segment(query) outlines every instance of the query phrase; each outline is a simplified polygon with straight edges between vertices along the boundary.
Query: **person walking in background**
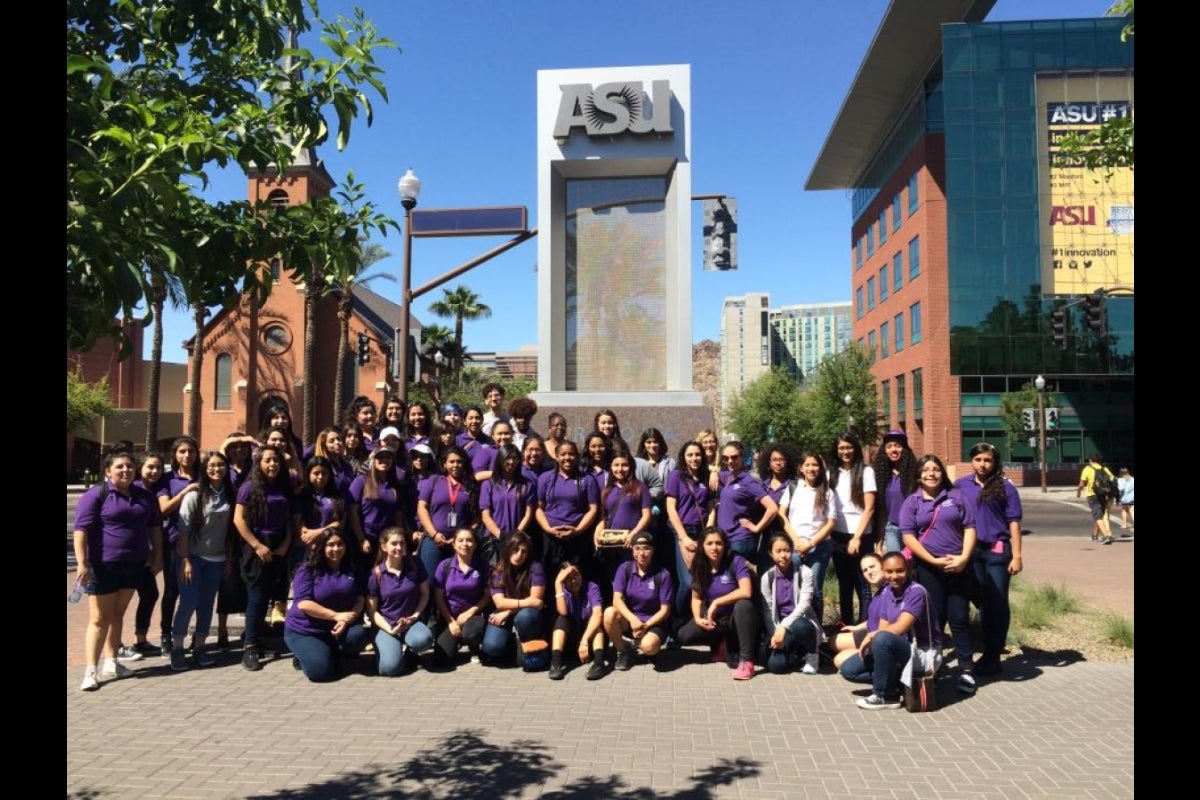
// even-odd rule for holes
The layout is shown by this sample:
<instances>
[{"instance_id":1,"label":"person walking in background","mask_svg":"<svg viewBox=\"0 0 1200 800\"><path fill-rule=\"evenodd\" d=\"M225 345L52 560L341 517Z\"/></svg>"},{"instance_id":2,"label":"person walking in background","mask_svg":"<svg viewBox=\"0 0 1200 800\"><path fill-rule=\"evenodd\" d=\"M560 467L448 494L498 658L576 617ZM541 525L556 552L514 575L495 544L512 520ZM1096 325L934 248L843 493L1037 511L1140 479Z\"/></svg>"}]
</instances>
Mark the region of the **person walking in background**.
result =
<instances>
[{"instance_id":1,"label":"person walking in background","mask_svg":"<svg viewBox=\"0 0 1200 800\"><path fill-rule=\"evenodd\" d=\"M1121 510L1121 530L1130 530L1134 524L1134 477L1127 467L1121 467L1118 474L1117 482L1119 493L1119 502Z\"/></svg>"},{"instance_id":2,"label":"person walking in background","mask_svg":"<svg viewBox=\"0 0 1200 800\"><path fill-rule=\"evenodd\" d=\"M1098 454L1093 453L1089 458L1089 463L1083 467L1076 493L1077 498L1084 494L1093 520L1092 541L1100 540L1104 545L1112 544L1112 536L1108 516L1108 509L1112 498L1116 493L1116 484L1112 472L1102 463Z\"/></svg>"}]
</instances>

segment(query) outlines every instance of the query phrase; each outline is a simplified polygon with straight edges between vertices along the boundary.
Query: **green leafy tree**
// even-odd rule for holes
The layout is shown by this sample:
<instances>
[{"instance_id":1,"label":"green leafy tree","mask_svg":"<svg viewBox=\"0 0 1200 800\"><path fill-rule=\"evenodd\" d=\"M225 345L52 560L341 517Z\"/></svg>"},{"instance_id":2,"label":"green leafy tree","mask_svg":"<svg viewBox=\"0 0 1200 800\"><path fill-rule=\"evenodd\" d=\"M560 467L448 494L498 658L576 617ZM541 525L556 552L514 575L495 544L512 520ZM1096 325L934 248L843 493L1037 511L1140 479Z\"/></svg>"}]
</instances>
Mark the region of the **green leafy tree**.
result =
<instances>
[{"instance_id":1,"label":"green leafy tree","mask_svg":"<svg viewBox=\"0 0 1200 800\"><path fill-rule=\"evenodd\" d=\"M443 298L430 304L430 311L437 316L443 318L453 318L455 322L451 372L457 372L463 368L463 320L473 320L490 317L492 312L490 307L480 301L479 295L472 291L464 284L460 284L452 290L443 288Z\"/></svg>"},{"instance_id":2,"label":"green leafy tree","mask_svg":"<svg viewBox=\"0 0 1200 800\"><path fill-rule=\"evenodd\" d=\"M113 408L110 398L107 376L94 383L87 383L78 371L68 371L66 378L67 399L66 428L67 433L84 428L97 419L111 412Z\"/></svg>"},{"instance_id":3,"label":"green leafy tree","mask_svg":"<svg viewBox=\"0 0 1200 800\"><path fill-rule=\"evenodd\" d=\"M1127 167L1132 169L1134 165L1134 120L1130 118L1111 118L1092 130L1072 132L1058 141L1059 153L1073 163L1078 163L1090 170L1101 170L1110 175L1114 168ZM1125 42L1134 36L1134 0L1118 0L1105 12L1109 16L1125 17L1129 20L1122 29L1120 41Z\"/></svg>"},{"instance_id":4,"label":"green leafy tree","mask_svg":"<svg viewBox=\"0 0 1200 800\"><path fill-rule=\"evenodd\" d=\"M366 274L366 270L376 262L387 258L392 254L379 244L367 241L365 235L360 234L359 241L361 255L356 266L352 261L341 261L342 269L329 275L330 286L337 303L337 314L339 330L339 340L333 403L333 419L339 419L344 407L345 382L342 377L346 374L347 360L350 356L349 325L352 314L354 290L379 279L394 281L394 276L383 273Z\"/></svg>"},{"instance_id":5,"label":"green leafy tree","mask_svg":"<svg viewBox=\"0 0 1200 800\"><path fill-rule=\"evenodd\" d=\"M393 47L357 9L352 18L320 19L317 0L222 0L218 4L171 0L68 0L66 25L67 141L67 347L87 350L98 338L113 336L124 358L131 347L118 322L135 318L151 290L145 265L176 271L195 267L182 257L193 243L179 242L173 220L181 213L189 214L209 169L237 164L244 169L286 168L298 154L330 139L326 113L334 112L337 147L346 147L354 120L363 112L369 126L373 114L368 89L387 99L373 53L380 48ZM205 263L205 276L220 289L247 279L243 260ZM298 45L300 37L316 27L323 50L318 54Z\"/></svg>"},{"instance_id":6,"label":"green leafy tree","mask_svg":"<svg viewBox=\"0 0 1200 800\"><path fill-rule=\"evenodd\" d=\"M456 402L464 407L482 404L482 388L490 382L497 382L504 390L506 398L511 399L528 395L536 390L536 381L524 378L507 378L492 370L485 370L470 365L457 372L444 374L439 382L417 385L410 388L410 402L425 402L430 408L439 409L443 403Z\"/></svg>"},{"instance_id":7,"label":"green leafy tree","mask_svg":"<svg viewBox=\"0 0 1200 800\"><path fill-rule=\"evenodd\" d=\"M147 451L154 449L158 440L159 413L163 343L163 312L168 299L174 308L182 308L187 304L180 281L174 274L163 269L150 269L148 278L150 289L149 299L152 318L152 336L151 355L147 375L147 405L145 447Z\"/></svg>"},{"instance_id":8,"label":"green leafy tree","mask_svg":"<svg viewBox=\"0 0 1200 800\"><path fill-rule=\"evenodd\" d=\"M1035 427L1033 433L1025 428L1024 408L1038 409L1038 392L1032 382L1026 382L1019 391L1003 393L1000 399L1000 420L1006 435L1007 445L1007 460L1012 461L1014 443L1024 440L1032 435L1036 435L1038 422L1035 415ZM1044 408L1058 407L1058 400L1056 393L1045 389L1043 401Z\"/></svg>"},{"instance_id":9,"label":"green leafy tree","mask_svg":"<svg viewBox=\"0 0 1200 800\"><path fill-rule=\"evenodd\" d=\"M881 437L877 393L875 379L871 371L872 361L870 353L855 343L845 349L822 360L809 381L807 394L811 396L809 411L809 430L812 437L810 446L824 453L828 450L835 437L846 431L851 417L853 418L853 431L865 446L877 443ZM845 402L846 395L850 397L849 407Z\"/></svg>"},{"instance_id":10,"label":"green leafy tree","mask_svg":"<svg viewBox=\"0 0 1200 800\"><path fill-rule=\"evenodd\" d=\"M807 440L808 416L807 404L797 384L782 366L775 368L748 384L729 404L727 428L750 449L756 449L771 441L787 441L798 445Z\"/></svg>"}]
</instances>

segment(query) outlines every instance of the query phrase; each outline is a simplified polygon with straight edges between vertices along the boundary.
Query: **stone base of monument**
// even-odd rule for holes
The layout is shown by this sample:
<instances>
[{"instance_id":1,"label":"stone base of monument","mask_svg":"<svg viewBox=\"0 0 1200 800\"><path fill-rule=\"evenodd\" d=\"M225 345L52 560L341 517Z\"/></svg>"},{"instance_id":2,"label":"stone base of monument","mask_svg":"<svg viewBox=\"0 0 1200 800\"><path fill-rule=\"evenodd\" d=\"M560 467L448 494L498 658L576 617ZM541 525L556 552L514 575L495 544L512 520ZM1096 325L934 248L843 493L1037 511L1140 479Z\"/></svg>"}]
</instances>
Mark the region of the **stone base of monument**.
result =
<instances>
[{"instance_id":1,"label":"stone base of monument","mask_svg":"<svg viewBox=\"0 0 1200 800\"><path fill-rule=\"evenodd\" d=\"M622 437L635 452L642 432L649 427L656 427L663 433L671 457L676 457L679 448L702 429L716 430L713 410L702 403L701 395L696 392L653 392L615 393L537 392L529 395L540 406L531 426L544 436L547 432L549 415L557 411L567 419L567 436L582 448L584 439L594 428L594 419L599 412L606 410L616 413Z\"/></svg>"}]
</instances>

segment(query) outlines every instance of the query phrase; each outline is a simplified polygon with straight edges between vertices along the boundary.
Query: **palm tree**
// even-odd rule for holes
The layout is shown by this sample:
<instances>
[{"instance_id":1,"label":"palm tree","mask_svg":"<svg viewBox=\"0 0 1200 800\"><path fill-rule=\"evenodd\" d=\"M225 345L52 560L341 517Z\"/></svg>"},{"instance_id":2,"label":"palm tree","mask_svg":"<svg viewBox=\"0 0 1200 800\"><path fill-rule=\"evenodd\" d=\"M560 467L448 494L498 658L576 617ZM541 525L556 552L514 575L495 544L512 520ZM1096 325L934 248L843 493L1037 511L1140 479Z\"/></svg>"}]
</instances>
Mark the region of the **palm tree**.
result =
<instances>
[{"instance_id":1,"label":"palm tree","mask_svg":"<svg viewBox=\"0 0 1200 800\"><path fill-rule=\"evenodd\" d=\"M337 299L337 315L339 326L339 339L333 402L333 420L339 420L344 410L344 377L349 349L349 325L352 314L354 289L377 279L395 281L394 276L383 273L363 275L365 268L392 255L379 243L368 242L360 235L361 255L360 268L356 270L350 269L348 262L345 269L331 275L331 291Z\"/></svg>"},{"instance_id":2,"label":"palm tree","mask_svg":"<svg viewBox=\"0 0 1200 800\"><path fill-rule=\"evenodd\" d=\"M490 307L480 302L479 296L462 283L453 290L443 289L444 297L430 305L430 311L435 315L442 318L453 318L455 322L454 347L452 369L456 371L461 370L463 363L463 321L490 317L491 313Z\"/></svg>"},{"instance_id":3,"label":"palm tree","mask_svg":"<svg viewBox=\"0 0 1200 800\"><path fill-rule=\"evenodd\" d=\"M147 409L145 447L148 452L154 450L158 440L159 404L163 340L163 314L166 300L170 299L173 308L181 308L186 306L187 302L183 292L183 286L176 275L152 265L149 270L150 298L153 320L151 357L147 379Z\"/></svg>"}]
</instances>

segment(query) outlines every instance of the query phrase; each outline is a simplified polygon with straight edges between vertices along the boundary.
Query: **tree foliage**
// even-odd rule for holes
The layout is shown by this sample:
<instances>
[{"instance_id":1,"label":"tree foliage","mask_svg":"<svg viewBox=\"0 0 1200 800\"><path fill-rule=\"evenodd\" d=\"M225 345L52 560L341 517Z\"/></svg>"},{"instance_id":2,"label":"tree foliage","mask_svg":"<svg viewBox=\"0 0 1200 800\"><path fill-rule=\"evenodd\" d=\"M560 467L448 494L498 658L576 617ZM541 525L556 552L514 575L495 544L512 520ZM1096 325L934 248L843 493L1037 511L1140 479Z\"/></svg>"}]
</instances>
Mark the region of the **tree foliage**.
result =
<instances>
[{"instance_id":1,"label":"tree foliage","mask_svg":"<svg viewBox=\"0 0 1200 800\"><path fill-rule=\"evenodd\" d=\"M796 383L783 367L776 367L749 384L729 404L727 426L749 449L756 449L771 441L787 441L799 445L808 438L808 413L804 399Z\"/></svg>"},{"instance_id":2,"label":"tree foliage","mask_svg":"<svg viewBox=\"0 0 1200 800\"><path fill-rule=\"evenodd\" d=\"M491 317L491 308L480 301L479 295L472 291L464 284L460 284L453 289L443 289L443 298L430 304L430 311L438 317L454 319L455 324L451 371L457 371L463 368L463 321Z\"/></svg>"},{"instance_id":3,"label":"tree foliage","mask_svg":"<svg viewBox=\"0 0 1200 800\"><path fill-rule=\"evenodd\" d=\"M299 154L328 140L331 132L325 115L335 116L336 145L342 149L360 112L371 123L370 88L387 100L373 51L392 46L357 9L351 19L322 20L316 0L221 0L204 4L181 0L67 0L67 347L87 350L99 337L112 336L127 356L130 344L113 320L135 318L149 290L146 264L172 272L194 286L182 273L203 271L206 293L224 296L244 281L254 282L259 274L243 266L255 253L240 253L236 259L200 263L184 257L187 250L202 247L219 229L176 226L177 217L197 218L198 190L207 185L207 170L236 164L245 169L287 168ZM234 213L221 212L225 225L239 224L238 237L273 235L259 212L239 202ZM320 33L320 55L298 45L299 37L315 27ZM189 304L203 302L189 293Z\"/></svg>"},{"instance_id":4,"label":"tree foliage","mask_svg":"<svg viewBox=\"0 0 1200 800\"><path fill-rule=\"evenodd\" d=\"M536 390L536 381L525 378L507 378L494 371L468 366L457 372L446 371L441 376L440 385L426 384L411 384L409 388L409 402L423 402L432 410L446 403L455 402L465 408L469 406L483 406L483 387L492 381L503 387L507 401L528 395Z\"/></svg>"},{"instance_id":5,"label":"tree foliage","mask_svg":"<svg viewBox=\"0 0 1200 800\"><path fill-rule=\"evenodd\" d=\"M113 408L110 398L107 376L94 383L88 384L77 371L69 371L67 375L66 393L67 397L66 424L66 432L84 428L97 419L111 412Z\"/></svg>"}]
</instances>

